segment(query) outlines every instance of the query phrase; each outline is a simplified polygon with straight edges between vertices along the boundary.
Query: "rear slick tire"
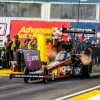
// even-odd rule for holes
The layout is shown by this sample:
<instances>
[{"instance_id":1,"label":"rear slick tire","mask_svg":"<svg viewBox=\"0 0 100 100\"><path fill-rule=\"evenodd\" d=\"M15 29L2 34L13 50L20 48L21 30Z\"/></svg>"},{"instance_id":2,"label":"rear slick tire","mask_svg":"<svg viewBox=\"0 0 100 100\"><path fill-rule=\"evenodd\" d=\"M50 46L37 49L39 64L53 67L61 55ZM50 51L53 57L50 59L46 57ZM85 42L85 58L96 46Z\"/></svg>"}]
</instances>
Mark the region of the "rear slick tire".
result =
<instances>
[{"instance_id":1,"label":"rear slick tire","mask_svg":"<svg viewBox=\"0 0 100 100\"><path fill-rule=\"evenodd\" d=\"M90 63L89 65L83 66L83 71L82 76L85 77L89 78L91 74L92 70L92 64Z\"/></svg>"}]
</instances>

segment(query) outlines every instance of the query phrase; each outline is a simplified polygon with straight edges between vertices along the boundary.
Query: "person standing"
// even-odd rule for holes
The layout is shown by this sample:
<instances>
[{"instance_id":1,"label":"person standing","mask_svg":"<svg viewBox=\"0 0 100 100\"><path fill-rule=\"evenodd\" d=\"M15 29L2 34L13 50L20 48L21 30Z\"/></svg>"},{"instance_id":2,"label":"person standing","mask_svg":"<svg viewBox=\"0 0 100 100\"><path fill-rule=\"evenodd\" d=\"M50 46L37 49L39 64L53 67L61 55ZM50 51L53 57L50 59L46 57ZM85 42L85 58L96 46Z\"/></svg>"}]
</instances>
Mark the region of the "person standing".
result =
<instances>
[{"instance_id":1,"label":"person standing","mask_svg":"<svg viewBox=\"0 0 100 100\"><path fill-rule=\"evenodd\" d=\"M37 38L35 37L34 36L28 44L28 49L30 50L37 49Z\"/></svg>"},{"instance_id":2,"label":"person standing","mask_svg":"<svg viewBox=\"0 0 100 100\"><path fill-rule=\"evenodd\" d=\"M23 49L28 49L28 44L31 40L28 35L27 35L25 40L24 43Z\"/></svg>"},{"instance_id":3,"label":"person standing","mask_svg":"<svg viewBox=\"0 0 100 100\"><path fill-rule=\"evenodd\" d=\"M29 35L27 35L25 40L24 43L25 44L30 42L31 40L29 37Z\"/></svg>"},{"instance_id":4,"label":"person standing","mask_svg":"<svg viewBox=\"0 0 100 100\"><path fill-rule=\"evenodd\" d=\"M81 42L78 38L75 42L76 42L75 49L76 47L76 53L79 54L81 53Z\"/></svg>"},{"instance_id":5,"label":"person standing","mask_svg":"<svg viewBox=\"0 0 100 100\"><path fill-rule=\"evenodd\" d=\"M88 38L85 42L84 46L83 47L84 53L89 56L91 57L91 45L88 40Z\"/></svg>"},{"instance_id":6,"label":"person standing","mask_svg":"<svg viewBox=\"0 0 100 100\"><path fill-rule=\"evenodd\" d=\"M93 64L97 64L97 47L95 41L92 41L91 46L91 51Z\"/></svg>"},{"instance_id":7,"label":"person standing","mask_svg":"<svg viewBox=\"0 0 100 100\"><path fill-rule=\"evenodd\" d=\"M13 54L13 50L15 55L16 48L15 50L15 44L13 40L11 40L10 35L9 33L6 37L6 41L4 42L3 49L2 53L5 54L5 57L7 61L7 68L10 68L10 66L9 62L14 60Z\"/></svg>"},{"instance_id":8,"label":"person standing","mask_svg":"<svg viewBox=\"0 0 100 100\"><path fill-rule=\"evenodd\" d=\"M100 66L100 41L98 40L96 41L97 49L97 54L96 52L97 55L98 63Z\"/></svg>"},{"instance_id":9,"label":"person standing","mask_svg":"<svg viewBox=\"0 0 100 100\"><path fill-rule=\"evenodd\" d=\"M14 55L14 59L16 62L17 58L17 51L18 49L22 49L23 46L21 41L19 39L18 35L16 35L14 36L14 40L16 51L16 55Z\"/></svg>"},{"instance_id":10,"label":"person standing","mask_svg":"<svg viewBox=\"0 0 100 100\"><path fill-rule=\"evenodd\" d=\"M15 35L14 38L15 45L16 51L18 49L22 49L23 45L21 41L19 39L18 35Z\"/></svg>"}]
</instances>

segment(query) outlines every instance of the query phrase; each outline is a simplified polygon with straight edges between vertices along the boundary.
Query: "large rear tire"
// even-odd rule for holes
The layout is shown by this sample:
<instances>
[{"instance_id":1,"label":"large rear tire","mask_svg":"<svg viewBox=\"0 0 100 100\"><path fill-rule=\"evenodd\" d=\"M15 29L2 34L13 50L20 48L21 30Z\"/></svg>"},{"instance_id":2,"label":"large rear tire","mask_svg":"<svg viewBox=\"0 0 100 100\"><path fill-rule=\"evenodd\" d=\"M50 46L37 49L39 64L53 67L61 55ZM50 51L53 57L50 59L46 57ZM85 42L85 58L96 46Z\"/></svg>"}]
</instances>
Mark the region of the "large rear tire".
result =
<instances>
[{"instance_id":1,"label":"large rear tire","mask_svg":"<svg viewBox=\"0 0 100 100\"><path fill-rule=\"evenodd\" d=\"M84 77L90 77L92 70L92 63L88 64L90 65L83 66L83 70L82 75Z\"/></svg>"},{"instance_id":2,"label":"large rear tire","mask_svg":"<svg viewBox=\"0 0 100 100\"><path fill-rule=\"evenodd\" d=\"M24 69L24 74L29 74L29 70L26 66ZM24 82L27 83L28 83L29 78L24 78Z\"/></svg>"}]
</instances>

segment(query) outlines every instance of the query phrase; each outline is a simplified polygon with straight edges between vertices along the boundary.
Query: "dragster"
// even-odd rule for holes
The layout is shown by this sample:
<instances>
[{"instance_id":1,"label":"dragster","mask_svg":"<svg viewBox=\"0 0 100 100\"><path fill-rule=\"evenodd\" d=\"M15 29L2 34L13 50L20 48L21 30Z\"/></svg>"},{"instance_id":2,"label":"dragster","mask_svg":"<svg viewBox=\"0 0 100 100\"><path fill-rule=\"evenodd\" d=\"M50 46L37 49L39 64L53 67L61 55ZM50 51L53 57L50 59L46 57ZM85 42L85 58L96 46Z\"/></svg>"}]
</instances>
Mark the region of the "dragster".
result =
<instances>
[{"instance_id":1,"label":"dragster","mask_svg":"<svg viewBox=\"0 0 100 100\"><path fill-rule=\"evenodd\" d=\"M63 50L58 53L55 59L55 60L50 63L46 65L42 68L41 66L41 68L34 71L33 72L32 67L33 67L34 70L34 66L36 65L32 66L31 69L29 66L25 66L24 69L24 73L22 74L10 74L10 79L15 78L23 78L25 83L28 83L29 79L32 80L30 81L42 79L44 83L47 83L48 81L48 79L50 79L54 80L55 78L59 78L71 76L78 76L89 77L92 71L92 62L91 60L87 55L83 54L77 56L76 54L72 54L67 52L67 51L63 49ZM62 28L62 33L77 33L90 34L94 34L94 36L97 32L97 28L95 29L83 29L67 28ZM35 50L31 51L34 52L34 51ZM35 62L35 61L36 60L32 61ZM40 62L42 61L40 60L39 60Z\"/></svg>"}]
</instances>

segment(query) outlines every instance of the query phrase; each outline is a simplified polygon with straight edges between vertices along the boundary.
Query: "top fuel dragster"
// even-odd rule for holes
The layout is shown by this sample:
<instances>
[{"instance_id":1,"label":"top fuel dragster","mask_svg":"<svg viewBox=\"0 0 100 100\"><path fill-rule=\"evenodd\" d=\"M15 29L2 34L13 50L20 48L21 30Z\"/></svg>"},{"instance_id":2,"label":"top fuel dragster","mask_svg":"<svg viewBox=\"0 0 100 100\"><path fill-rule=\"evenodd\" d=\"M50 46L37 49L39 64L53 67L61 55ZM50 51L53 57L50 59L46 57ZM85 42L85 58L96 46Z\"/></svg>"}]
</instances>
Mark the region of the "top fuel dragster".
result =
<instances>
[{"instance_id":1,"label":"top fuel dragster","mask_svg":"<svg viewBox=\"0 0 100 100\"><path fill-rule=\"evenodd\" d=\"M92 67L91 61L89 57L85 55L81 56L80 58L74 55L71 58L71 55L65 51L61 51L61 53L60 51L54 61L47 65L45 67L33 72L30 72L30 69L27 67L25 67L24 72L24 74L12 74L10 75L10 79L15 78L24 78L25 83L27 83L29 79L29 78L33 80L33 79L37 80L35 79L43 79L44 82L48 82L46 81L51 78L53 81L55 77L56 78L59 78L69 76L75 75L79 75L89 77L91 73Z\"/></svg>"},{"instance_id":2,"label":"top fuel dragster","mask_svg":"<svg viewBox=\"0 0 100 100\"><path fill-rule=\"evenodd\" d=\"M70 76L80 76L89 77L91 73L92 69L92 62L91 60L87 55L83 54L77 56L77 55L69 53L65 50L64 49L58 53L54 61L44 66L46 67L35 70L37 71L32 71L32 69L30 69L27 65L24 69L24 73L22 74L10 74L10 79L15 78L23 78L25 83L27 83L29 79L34 80L43 79L43 83L44 81L45 83L49 80L47 79L51 79L54 80L56 78L60 78ZM82 33L87 34L85 33L91 34L95 34L96 30L94 29L95 30L91 29L75 29L63 28L62 32L75 33L80 33L78 32ZM33 67L34 69L35 64ZM34 50L33 51L34 53Z\"/></svg>"}]
</instances>

